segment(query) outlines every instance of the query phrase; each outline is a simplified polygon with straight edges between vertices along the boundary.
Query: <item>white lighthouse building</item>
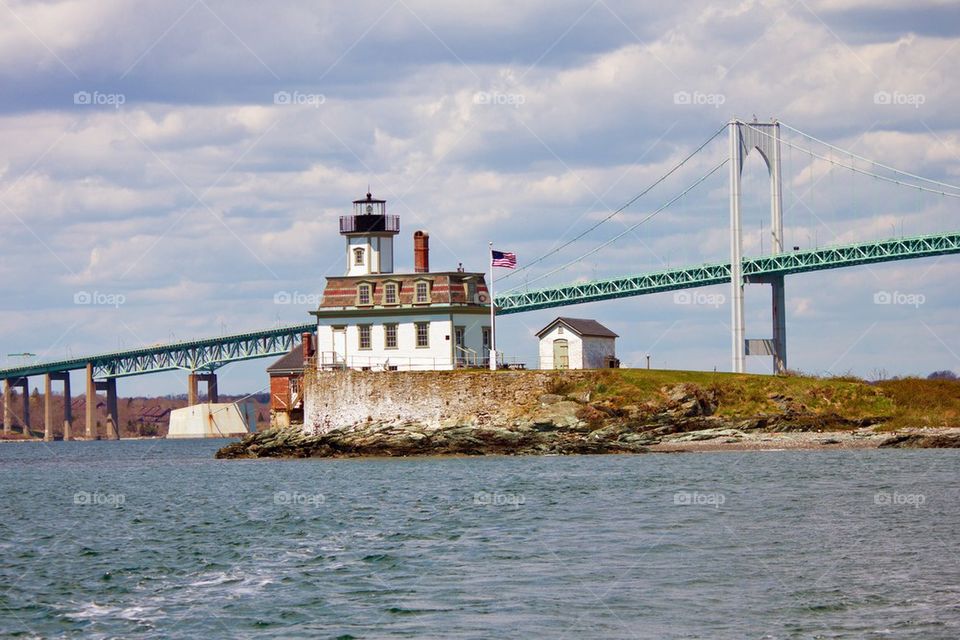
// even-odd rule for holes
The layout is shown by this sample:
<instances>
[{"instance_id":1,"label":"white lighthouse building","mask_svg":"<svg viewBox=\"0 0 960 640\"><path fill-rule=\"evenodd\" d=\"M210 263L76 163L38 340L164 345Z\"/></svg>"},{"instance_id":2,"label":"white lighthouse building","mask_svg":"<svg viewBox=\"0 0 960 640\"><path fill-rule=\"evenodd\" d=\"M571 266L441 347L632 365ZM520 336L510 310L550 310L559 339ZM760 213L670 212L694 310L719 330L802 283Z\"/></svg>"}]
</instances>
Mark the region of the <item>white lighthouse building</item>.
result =
<instances>
[{"instance_id":1,"label":"white lighthouse building","mask_svg":"<svg viewBox=\"0 0 960 640\"><path fill-rule=\"evenodd\" d=\"M386 202L367 193L365 198L354 201L352 215L340 217L340 233L345 239L347 270L344 276L327 278L322 303L313 314L317 319L316 366L320 369L349 369L383 371L410 370L439 370L488 365L490 348L489 296L483 273L459 270L431 272L429 268L429 235L422 231L413 233L415 266L414 273L394 274L394 239L400 232L399 216L386 214Z\"/></svg>"}]
</instances>

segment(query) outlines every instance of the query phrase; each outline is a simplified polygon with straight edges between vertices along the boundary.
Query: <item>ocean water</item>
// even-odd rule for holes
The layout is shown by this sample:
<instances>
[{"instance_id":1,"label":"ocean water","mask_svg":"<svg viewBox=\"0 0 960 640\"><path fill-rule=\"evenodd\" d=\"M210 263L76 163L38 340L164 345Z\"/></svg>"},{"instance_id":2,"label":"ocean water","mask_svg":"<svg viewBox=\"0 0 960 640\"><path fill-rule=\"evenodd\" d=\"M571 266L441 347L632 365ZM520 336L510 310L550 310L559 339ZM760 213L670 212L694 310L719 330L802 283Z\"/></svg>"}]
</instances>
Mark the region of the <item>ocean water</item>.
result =
<instances>
[{"instance_id":1,"label":"ocean water","mask_svg":"<svg viewBox=\"0 0 960 640\"><path fill-rule=\"evenodd\" d=\"M956 451L750 452L624 456L218 461L211 456L222 441L126 441L0 444L0 636L30 638L293 638L959 638L960 630L960 496Z\"/></svg>"}]
</instances>

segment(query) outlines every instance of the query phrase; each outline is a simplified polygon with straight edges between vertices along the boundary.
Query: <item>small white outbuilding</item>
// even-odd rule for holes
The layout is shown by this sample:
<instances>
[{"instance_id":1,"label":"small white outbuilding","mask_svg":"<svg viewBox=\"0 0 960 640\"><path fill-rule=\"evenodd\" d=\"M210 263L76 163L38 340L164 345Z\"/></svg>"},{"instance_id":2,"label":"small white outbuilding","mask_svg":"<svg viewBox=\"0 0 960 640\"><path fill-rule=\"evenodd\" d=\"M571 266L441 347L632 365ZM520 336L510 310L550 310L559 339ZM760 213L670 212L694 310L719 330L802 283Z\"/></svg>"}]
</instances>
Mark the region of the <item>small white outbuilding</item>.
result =
<instances>
[{"instance_id":1,"label":"small white outbuilding","mask_svg":"<svg viewBox=\"0 0 960 640\"><path fill-rule=\"evenodd\" d=\"M615 352L615 341L618 335L595 320L564 317L558 317L536 334L539 339L539 357L541 369L591 369L620 367Z\"/></svg>"}]
</instances>

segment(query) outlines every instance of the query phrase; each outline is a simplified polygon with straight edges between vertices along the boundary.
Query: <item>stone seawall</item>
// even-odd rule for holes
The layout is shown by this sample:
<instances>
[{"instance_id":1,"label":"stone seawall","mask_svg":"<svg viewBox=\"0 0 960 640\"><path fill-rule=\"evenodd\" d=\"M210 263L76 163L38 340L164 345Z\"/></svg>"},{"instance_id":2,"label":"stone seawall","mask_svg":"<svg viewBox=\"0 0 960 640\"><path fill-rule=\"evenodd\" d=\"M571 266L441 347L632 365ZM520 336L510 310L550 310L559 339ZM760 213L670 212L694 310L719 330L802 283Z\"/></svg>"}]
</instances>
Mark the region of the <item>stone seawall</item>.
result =
<instances>
[{"instance_id":1,"label":"stone seawall","mask_svg":"<svg viewBox=\"0 0 960 640\"><path fill-rule=\"evenodd\" d=\"M339 427L366 422L413 422L433 426L445 424L480 425L509 421L539 406L541 395L558 392L561 388L597 376L594 371L496 371L366 372L351 371L321 372L310 370L305 373L304 431L313 434L323 433Z\"/></svg>"}]
</instances>

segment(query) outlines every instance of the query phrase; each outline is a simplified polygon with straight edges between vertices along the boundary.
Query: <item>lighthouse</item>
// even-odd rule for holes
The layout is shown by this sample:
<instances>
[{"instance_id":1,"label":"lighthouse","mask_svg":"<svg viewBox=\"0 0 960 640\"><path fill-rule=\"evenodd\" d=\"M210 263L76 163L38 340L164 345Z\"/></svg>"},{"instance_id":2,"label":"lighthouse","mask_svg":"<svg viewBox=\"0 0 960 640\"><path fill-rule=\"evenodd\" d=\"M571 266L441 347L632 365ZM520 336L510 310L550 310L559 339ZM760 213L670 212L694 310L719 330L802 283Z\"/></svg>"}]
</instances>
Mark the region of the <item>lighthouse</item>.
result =
<instances>
[{"instance_id":1,"label":"lighthouse","mask_svg":"<svg viewBox=\"0 0 960 640\"><path fill-rule=\"evenodd\" d=\"M393 273L393 239L400 231L399 216L386 214L386 200L375 199L369 191L365 198L353 201L353 215L340 216L340 234L346 238L347 276L362 276Z\"/></svg>"},{"instance_id":2,"label":"lighthouse","mask_svg":"<svg viewBox=\"0 0 960 640\"><path fill-rule=\"evenodd\" d=\"M395 273L394 268L394 240L400 230L399 216L387 214L386 202L367 193L365 197L354 201L352 214L339 217L340 233L345 239L347 266L345 275L327 277L322 301L312 314L317 318L316 352L311 365L322 371L354 370L365 371L442 370L469 367L486 368L491 354L491 331L489 296L483 273L466 271L461 265L455 270L431 270L429 233L418 229L412 235L414 270L407 273Z\"/></svg>"}]
</instances>

